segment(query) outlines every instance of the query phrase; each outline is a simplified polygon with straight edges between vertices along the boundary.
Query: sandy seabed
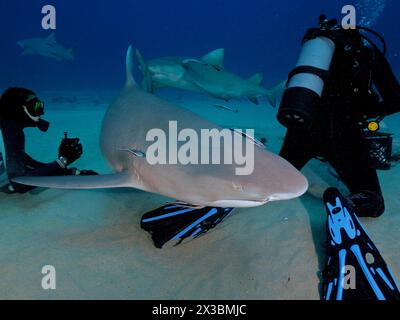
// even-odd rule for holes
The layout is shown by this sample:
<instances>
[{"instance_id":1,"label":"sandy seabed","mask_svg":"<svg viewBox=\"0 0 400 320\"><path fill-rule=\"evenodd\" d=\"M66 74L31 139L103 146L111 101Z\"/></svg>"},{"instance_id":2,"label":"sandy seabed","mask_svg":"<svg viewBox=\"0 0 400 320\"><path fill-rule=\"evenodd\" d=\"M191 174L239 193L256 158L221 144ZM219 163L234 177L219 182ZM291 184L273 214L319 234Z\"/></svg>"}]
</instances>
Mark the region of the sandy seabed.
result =
<instances>
[{"instance_id":1,"label":"sandy seabed","mask_svg":"<svg viewBox=\"0 0 400 320\"><path fill-rule=\"evenodd\" d=\"M25 195L0 195L0 299L319 299L320 272L324 264L325 229L326 213L322 201L309 193L300 198L288 201L270 203L262 207L247 209L237 209L233 215L205 236L177 247L160 250L153 247L149 234L140 229L140 219L143 213L161 206L171 199L133 189L91 190L83 191L41 189ZM104 173L111 172L101 155L98 141L102 118L113 93L94 93L47 92L47 118L53 123L47 135L27 128L27 151L36 159L49 162L55 160L58 145L66 130L71 137L79 135L84 145L84 156L74 165ZM247 102L224 102L200 96L166 91L160 95L223 126L239 128L256 128L256 138L266 137L268 149L274 152L279 151L285 131L277 122L275 116L276 111L264 102L257 106ZM378 219L362 219L364 225L396 276L400 279L400 232L400 198L400 166L395 166L392 170L379 172L387 208L385 215ZM304 170L304 174L309 178L311 189L319 191L329 185L343 187L329 174L326 166L313 160ZM53 265L56 269L57 290L42 290L43 265ZM399 116L384 121L392 131L398 127ZM219 108L214 104L223 104L239 112L233 112Z\"/></svg>"}]
</instances>

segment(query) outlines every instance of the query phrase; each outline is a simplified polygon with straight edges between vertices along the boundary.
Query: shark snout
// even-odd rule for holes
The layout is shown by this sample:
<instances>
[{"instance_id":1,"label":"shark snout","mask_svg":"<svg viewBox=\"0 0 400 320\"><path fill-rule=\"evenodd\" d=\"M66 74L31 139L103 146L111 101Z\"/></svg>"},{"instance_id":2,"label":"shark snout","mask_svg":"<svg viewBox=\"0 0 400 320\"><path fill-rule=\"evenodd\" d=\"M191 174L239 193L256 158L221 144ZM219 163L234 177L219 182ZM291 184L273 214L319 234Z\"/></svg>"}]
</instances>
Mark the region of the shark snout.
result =
<instances>
[{"instance_id":1,"label":"shark snout","mask_svg":"<svg viewBox=\"0 0 400 320\"><path fill-rule=\"evenodd\" d=\"M307 191L308 187L308 182L305 176L294 168L282 172L281 179L278 184L270 180L268 184L264 179L256 180L246 188L247 198L264 203L275 201L290 200L301 196Z\"/></svg>"},{"instance_id":2,"label":"shark snout","mask_svg":"<svg viewBox=\"0 0 400 320\"><path fill-rule=\"evenodd\" d=\"M308 189L308 181L304 175L300 172L294 169L292 173L287 175L286 183L282 184L280 190L278 189L274 192L268 196L268 201L275 201L288 200L296 198L302 196Z\"/></svg>"}]
</instances>

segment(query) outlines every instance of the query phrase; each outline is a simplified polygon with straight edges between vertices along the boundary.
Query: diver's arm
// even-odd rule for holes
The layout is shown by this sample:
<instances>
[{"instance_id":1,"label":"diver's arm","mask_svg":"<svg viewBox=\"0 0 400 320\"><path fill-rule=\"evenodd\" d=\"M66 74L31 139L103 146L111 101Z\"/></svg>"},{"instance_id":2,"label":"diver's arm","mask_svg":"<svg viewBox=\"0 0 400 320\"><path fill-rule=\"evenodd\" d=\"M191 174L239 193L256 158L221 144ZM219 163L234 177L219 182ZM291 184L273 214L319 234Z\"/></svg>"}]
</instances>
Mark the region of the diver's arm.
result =
<instances>
[{"instance_id":1,"label":"diver's arm","mask_svg":"<svg viewBox=\"0 0 400 320\"><path fill-rule=\"evenodd\" d=\"M24 152L23 152L21 157L22 157L24 164L27 165L27 166L35 169L46 165L46 163L43 163L38 161L34 159L30 156Z\"/></svg>"},{"instance_id":2,"label":"diver's arm","mask_svg":"<svg viewBox=\"0 0 400 320\"><path fill-rule=\"evenodd\" d=\"M382 102L382 106L386 115L390 115L395 113L400 112L400 85L389 64L387 60L384 55L380 52L376 52L374 61L372 67L372 79L377 89L383 100Z\"/></svg>"}]
</instances>

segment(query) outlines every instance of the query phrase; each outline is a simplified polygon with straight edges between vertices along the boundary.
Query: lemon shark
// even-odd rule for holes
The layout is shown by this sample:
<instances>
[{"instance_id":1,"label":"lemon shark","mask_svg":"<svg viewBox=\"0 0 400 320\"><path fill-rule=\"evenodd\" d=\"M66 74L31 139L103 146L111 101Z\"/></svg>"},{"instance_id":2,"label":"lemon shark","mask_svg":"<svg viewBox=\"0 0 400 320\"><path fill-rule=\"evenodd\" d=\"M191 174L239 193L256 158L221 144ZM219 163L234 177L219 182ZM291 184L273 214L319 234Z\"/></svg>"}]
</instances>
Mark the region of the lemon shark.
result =
<instances>
[{"instance_id":1,"label":"lemon shark","mask_svg":"<svg viewBox=\"0 0 400 320\"><path fill-rule=\"evenodd\" d=\"M244 79L237 75L224 69L223 65L224 53L224 49L220 48L210 52L199 59L195 59L184 57L167 57L150 60L146 62L140 52L136 49L136 55L139 67L143 75L143 87L148 91L152 93L156 90L163 87L171 87L193 91L205 93L211 96L228 101L232 99L240 100L246 97L257 105L259 96L266 96L272 104L274 100L274 93L262 87L263 76L262 73L258 73L248 79ZM192 64L197 61L196 65Z\"/></svg>"},{"instance_id":2,"label":"lemon shark","mask_svg":"<svg viewBox=\"0 0 400 320\"><path fill-rule=\"evenodd\" d=\"M133 56L132 47L128 48L126 59L126 82L125 86L109 107L104 117L100 137L100 147L105 158L115 173L97 176L30 177L21 177L13 179L14 182L35 186L68 189L90 189L130 187L170 197L191 205L219 207L250 207L259 206L271 201L291 199L300 196L307 191L308 183L306 178L287 161L257 145L254 148L254 172L250 175L236 175L234 164L213 165L181 164L150 164L144 156L151 143L146 137L149 131L155 128L168 132L169 121L176 121L181 129L190 128L198 132L205 129L224 129L186 109L174 105L142 89L135 81L132 74Z\"/></svg>"},{"instance_id":3,"label":"lemon shark","mask_svg":"<svg viewBox=\"0 0 400 320\"><path fill-rule=\"evenodd\" d=\"M18 41L17 43L23 50L22 55L38 55L54 59L58 61L66 60L71 62L75 60L74 53L74 48L67 49L57 42L56 38L55 33L53 33L47 37L43 38L32 38Z\"/></svg>"}]
</instances>

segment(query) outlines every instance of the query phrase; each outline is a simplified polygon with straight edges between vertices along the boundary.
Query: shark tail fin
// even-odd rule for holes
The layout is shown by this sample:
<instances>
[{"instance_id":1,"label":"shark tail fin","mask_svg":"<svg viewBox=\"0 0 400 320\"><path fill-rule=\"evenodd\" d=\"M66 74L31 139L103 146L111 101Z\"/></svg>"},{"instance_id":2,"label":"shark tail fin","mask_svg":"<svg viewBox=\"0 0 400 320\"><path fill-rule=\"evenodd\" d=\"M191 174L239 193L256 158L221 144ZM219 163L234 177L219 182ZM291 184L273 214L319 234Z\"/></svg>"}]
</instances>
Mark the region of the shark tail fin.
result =
<instances>
[{"instance_id":1,"label":"shark tail fin","mask_svg":"<svg viewBox=\"0 0 400 320\"><path fill-rule=\"evenodd\" d=\"M202 57L200 60L202 60L202 61L218 67L223 67L224 53L225 49L221 48L212 51Z\"/></svg>"},{"instance_id":2,"label":"shark tail fin","mask_svg":"<svg viewBox=\"0 0 400 320\"><path fill-rule=\"evenodd\" d=\"M139 69L140 69L143 75L143 88L148 92L153 93L154 91L154 86L151 75L149 71L148 67L141 53L137 48L136 50L136 58L139 65Z\"/></svg>"},{"instance_id":3,"label":"shark tail fin","mask_svg":"<svg viewBox=\"0 0 400 320\"><path fill-rule=\"evenodd\" d=\"M136 86L136 82L133 76L133 72L132 74L133 68L133 61L132 46L129 46L126 56L126 87L129 87Z\"/></svg>"},{"instance_id":4,"label":"shark tail fin","mask_svg":"<svg viewBox=\"0 0 400 320\"><path fill-rule=\"evenodd\" d=\"M248 81L256 85L261 85L263 80L263 73L259 72L261 73L258 73L249 78Z\"/></svg>"}]
</instances>

